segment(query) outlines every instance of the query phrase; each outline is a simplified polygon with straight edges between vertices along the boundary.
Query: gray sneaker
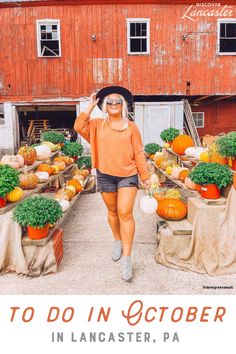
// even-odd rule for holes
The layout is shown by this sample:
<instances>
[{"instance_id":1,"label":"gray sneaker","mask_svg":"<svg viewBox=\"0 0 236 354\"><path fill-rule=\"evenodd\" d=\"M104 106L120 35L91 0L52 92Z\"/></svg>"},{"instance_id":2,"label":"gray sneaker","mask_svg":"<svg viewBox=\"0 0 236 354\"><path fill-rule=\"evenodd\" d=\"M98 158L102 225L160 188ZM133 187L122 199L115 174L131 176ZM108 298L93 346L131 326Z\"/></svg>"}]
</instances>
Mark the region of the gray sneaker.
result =
<instances>
[{"instance_id":1,"label":"gray sneaker","mask_svg":"<svg viewBox=\"0 0 236 354\"><path fill-rule=\"evenodd\" d=\"M120 240L115 240L113 247L112 253L112 257L113 261L117 261L121 258L122 254L122 241Z\"/></svg>"},{"instance_id":2,"label":"gray sneaker","mask_svg":"<svg viewBox=\"0 0 236 354\"><path fill-rule=\"evenodd\" d=\"M131 281L133 275L132 272L131 257L129 256L123 256L122 259L122 267L121 276L124 281L129 282Z\"/></svg>"}]
</instances>

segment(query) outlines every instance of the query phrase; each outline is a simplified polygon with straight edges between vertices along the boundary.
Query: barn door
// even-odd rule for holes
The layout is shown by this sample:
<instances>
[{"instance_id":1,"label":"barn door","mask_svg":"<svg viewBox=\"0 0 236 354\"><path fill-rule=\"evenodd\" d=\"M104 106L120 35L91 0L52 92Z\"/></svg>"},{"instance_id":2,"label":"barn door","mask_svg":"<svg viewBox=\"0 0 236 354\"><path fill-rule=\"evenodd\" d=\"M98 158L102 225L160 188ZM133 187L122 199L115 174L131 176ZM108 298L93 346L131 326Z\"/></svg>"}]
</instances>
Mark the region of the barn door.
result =
<instances>
[{"instance_id":1,"label":"barn door","mask_svg":"<svg viewBox=\"0 0 236 354\"><path fill-rule=\"evenodd\" d=\"M145 113L144 126L144 144L151 143L156 143L161 145L164 143L163 142L160 137L160 133L165 129L170 127L171 125L171 108L168 106L163 106L159 105L161 106L147 106L146 105L144 115Z\"/></svg>"}]
</instances>

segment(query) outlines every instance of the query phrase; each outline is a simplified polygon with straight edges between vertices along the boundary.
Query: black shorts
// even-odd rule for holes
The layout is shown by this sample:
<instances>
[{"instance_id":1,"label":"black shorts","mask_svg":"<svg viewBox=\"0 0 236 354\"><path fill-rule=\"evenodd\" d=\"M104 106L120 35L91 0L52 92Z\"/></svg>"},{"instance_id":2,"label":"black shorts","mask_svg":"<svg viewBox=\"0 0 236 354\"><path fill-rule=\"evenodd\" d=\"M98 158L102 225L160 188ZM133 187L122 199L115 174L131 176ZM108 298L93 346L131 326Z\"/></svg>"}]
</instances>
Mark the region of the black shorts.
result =
<instances>
[{"instance_id":1,"label":"black shorts","mask_svg":"<svg viewBox=\"0 0 236 354\"><path fill-rule=\"evenodd\" d=\"M118 189L124 187L135 187L139 188L139 181L138 174L136 174L132 176L126 177L122 177L114 176L101 173L97 168L97 190L100 192L117 192Z\"/></svg>"}]
</instances>

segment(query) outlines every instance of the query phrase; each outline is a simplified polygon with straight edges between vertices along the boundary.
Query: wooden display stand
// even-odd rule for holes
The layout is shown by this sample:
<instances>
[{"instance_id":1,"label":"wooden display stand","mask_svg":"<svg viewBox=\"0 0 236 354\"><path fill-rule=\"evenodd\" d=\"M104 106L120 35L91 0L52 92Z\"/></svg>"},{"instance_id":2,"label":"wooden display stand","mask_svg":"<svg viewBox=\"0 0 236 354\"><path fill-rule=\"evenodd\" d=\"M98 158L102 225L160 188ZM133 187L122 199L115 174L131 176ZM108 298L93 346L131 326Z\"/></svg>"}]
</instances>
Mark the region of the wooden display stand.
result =
<instances>
[{"instance_id":1,"label":"wooden display stand","mask_svg":"<svg viewBox=\"0 0 236 354\"><path fill-rule=\"evenodd\" d=\"M157 166L152 160L150 164L154 167L155 171L162 182L167 180L167 179L174 183L176 186L180 187L183 193L188 199L188 214L187 218L179 221L169 221L162 219L165 223L170 229L173 233L173 235L192 235L193 224L194 220L199 209L214 206L215 208L225 206L229 192L232 186L230 185L222 189L222 196L218 199L206 199L202 198L199 192L190 190L186 187L184 183L179 180L174 179L163 170ZM163 155L165 159L174 161L183 167L187 167L190 169L196 165L199 161L193 158L190 158L185 155L181 157L189 160L182 160L178 154L174 152L169 148L163 148ZM232 172L236 173L236 171L232 171Z\"/></svg>"},{"instance_id":2,"label":"wooden display stand","mask_svg":"<svg viewBox=\"0 0 236 354\"><path fill-rule=\"evenodd\" d=\"M56 224L51 228L47 237L39 240L33 240L28 238L27 234L23 235L22 240L22 245L26 246L27 245L31 245L44 246L51 238L54 232L64 220L66 217L71 211L71 210L81 193L81 192L74 196L70 202L70 206L67 211L63 213L62 217L58 220ZM88 182L89 178L87 178L87 179L84 186L85 187Z\"/></svg>"},{"instance_id":3,"label":"wooden display stand","mask_svg":"<svg viewBox=\"0 0 236 354\"><path fill-rule=\"evenodd\" d=\"M25 274L30 277L38 276L42 274L47 274L51 272L55 273L60 262L63 256L63 233L59 226L69 214L76 203L81 193L78 193L72 198L68 209L57 222L54 226L50 228L48 236L40 240L33 240L29 239L25 228L22 229L18 224L16 238L19 236L18 241L11 244L11 248L5 251L8 252L14 252L11 254L16 254L19 252L21 256L19 258L16 262L17 264L16 268L21 267L22 274ZM24 196L18 202L12 203L8 203L4 208L0 208L0 216L8 223L7 225L13 230L15 223L12 223L12 215L13 209L23 201L31 196L39 194L46 190L46 196L53 199L59 186L64 186L66 181L72 178L72 173L76 165L74 162L58 173L50 176L46 182L40 183L33 190L24 190ZM29 171L36 170L40 164L45 163L45 161L37 161L32 165L27 167L27 172ZM90 188L92 177L89 175L85 181L84 188ZM51 154L50 159L56 155L61 151L58 151ZM5 233L4 236L7 242L9 235ZM23 173L25 168L20 168L19 172ZM9 264L1 265L8 269ZM20 235L23 235L21 239L20 241Z\"/></svg>"}]
</instances>

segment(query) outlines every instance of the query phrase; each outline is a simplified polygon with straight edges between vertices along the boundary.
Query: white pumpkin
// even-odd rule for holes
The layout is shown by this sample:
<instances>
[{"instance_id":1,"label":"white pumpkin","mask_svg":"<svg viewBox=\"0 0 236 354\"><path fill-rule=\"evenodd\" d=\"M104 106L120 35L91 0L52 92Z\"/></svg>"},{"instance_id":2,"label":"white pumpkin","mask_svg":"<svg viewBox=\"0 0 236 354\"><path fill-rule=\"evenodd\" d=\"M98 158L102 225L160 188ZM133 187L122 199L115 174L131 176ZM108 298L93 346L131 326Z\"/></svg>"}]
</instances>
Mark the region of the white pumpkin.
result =
<instances>
[{"instance_id":1,"label":"white pumpkin","mask_svg":"<svg viewBox=\"0 0 236 354\"><path fill-rule=\"evenodd\" d=\"M46 141L45 141L41 143L41 145L45 145L49 146L52 152L55 152L57 150L57 146L54 144L50 142Z\"/></svg>"},{"instance_id":2,"label":"white pumpkin","mask_svg":"<svg viewBox=\"0 0 236 354\"><path fill-rule=\"evenodd\" d=\"M8 164L6 163L10 162L10 157L12 156L8 155L4 155L1 159L1 163L2 161L4 164Z\"/></svg>"},{"instance_id":3,"label":"white pumpkin","mask_svg":"<svg viewBox=\"0 0 236 354\"><path fill-rule=\"evenodd\" d=\"M155 198L148 196L142 196L139 203L139 206L142 212L146 214L154 214L156 212L158 205L157 200Z\"/></svg>"},{"instance_id":4,"label":"white pumpkin","mask_svg":"<svg viewBox=\"0 0 236 354\"><path fill-rule=\"evenodd\" d=\"M24 166L24 159L22 155L18 154L17 153L16 157L19 164L19 166L20 168Z\"/></svg>"},{"instance_id":5,"label":"white pumpkin","mask_svg":"<svg viewBox=\"0 0 236 354\"><path fill-rule=\"evenodd\" d=\"M37 154L37 160L44 160L48 159L51 155L51 150L49 146L45 145L40 145L35 147Z\"/></svg>"},{"instance_id":6,"label":"white pumpkin","mask_svg":"<svg viewBox=\"0 0 236 354\"><path fill-rule=\"evenodd\" d=\"M49 173L45 171L45 172L43 171L41 172L36 172L35 174L37 175L39 182L39 183L43 183L47 181L49 178Z\"/></svg>"},{"instance_id":7,"label":"white pumpkin","mask_svg":"<svg viewBox=\"0 0 236 354\"><path fill-rule=\"evenodd\" d=\"M188 170L188 168L180 167L174 167L171 172L171 177L174 179L178 179L176 180L180 179L179 176L180 172L184 170Z\"/></svg>"},{"instance_id":8,"label":"white pumpkin","mask_svg":"<svg viewBox=\"0 0 236 354\"><path fill-rule=\"evenodd\" d=\"M206 151L206 149L201 147L190 147L185 150L185 155L191 157L198 159L200 159L200 156L202 152Z\"/></svg>"},{"instance_id":9,"label":"white pumpkin","mask_svg":"<svg viewBox=\"0 0 236 354\"><path fill-rule=\"evenodd\" d=\"M207 151L207 149L201 147L197 147L194 153L194 158L198 159L199 161L200 159L200 157L201 153Z\"/></svg>"},{"instance_id":10,"label":"white pumpkin","mask_svg":"<svg viewBox=\"0 0 236 354\"><path fill-rule=\"evenodd\" d=\"M69 201L64 199L61 199L58 201L62 208L62 211L65 212L67 211L70 205L70 202Z\"/></svg>"},{"instance_id":11,"label":"white pumpkin","mask_svg":"<svg viewBox=\"0 0 236 354\"><path fill-rule=\"evenodd\" d=\"M185 155L190 157L194 157L195 149L195 147L188 147L187 149L186 147L185 154Z\"/></svg>"},{"instance_id":12,"label":"white pumpkin","mask_svg":"<svg viewBox=\"0 0 236 354\"><path fill-rule=\"evenodd\" d=\"M1 160L2 163L5 164L6 164L12 167L12 168L19 169L20 165L18 161L16 156L14 155L4 155Z\"/></svg>"}]
</instances>

